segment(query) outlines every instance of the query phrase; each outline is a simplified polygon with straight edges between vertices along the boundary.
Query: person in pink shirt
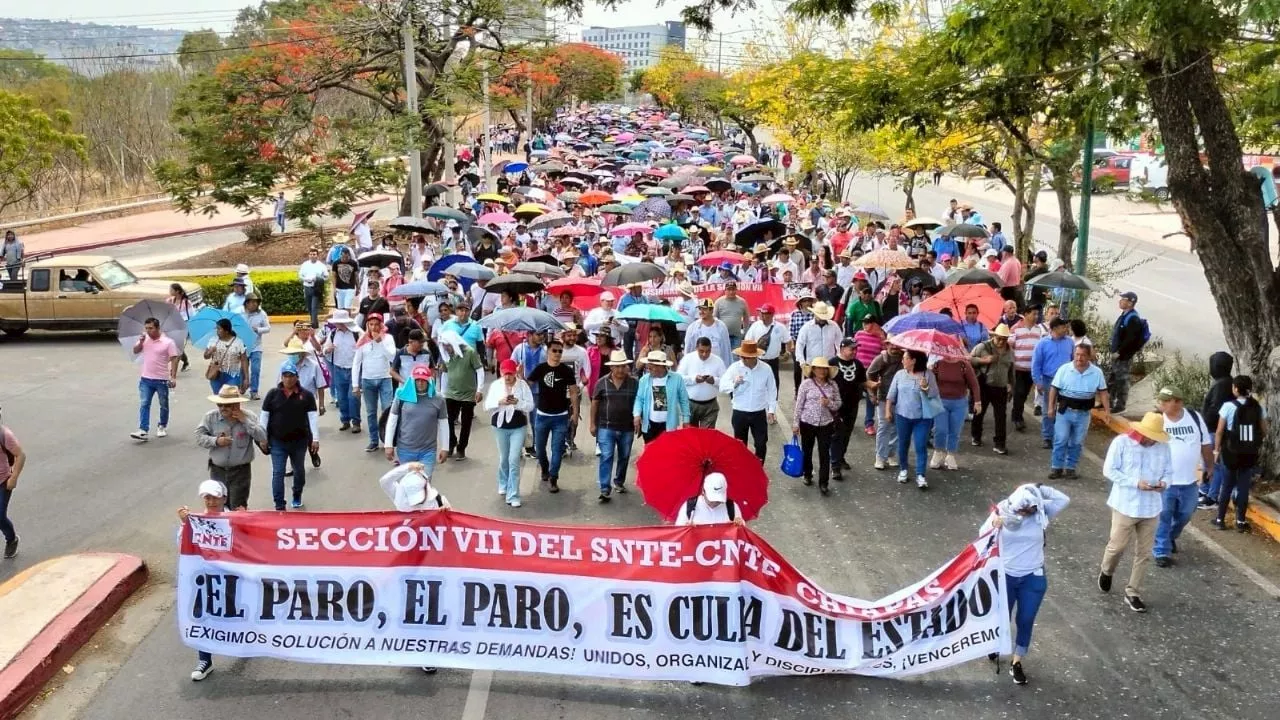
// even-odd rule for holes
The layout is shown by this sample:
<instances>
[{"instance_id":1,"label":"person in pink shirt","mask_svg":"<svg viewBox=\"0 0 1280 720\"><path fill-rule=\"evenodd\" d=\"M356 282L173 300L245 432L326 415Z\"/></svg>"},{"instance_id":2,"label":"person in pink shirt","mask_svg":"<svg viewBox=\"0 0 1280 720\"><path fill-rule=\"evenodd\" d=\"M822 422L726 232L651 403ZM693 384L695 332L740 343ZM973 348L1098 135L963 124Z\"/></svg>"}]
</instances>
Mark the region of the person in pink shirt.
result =
<instances>
[{"instance_id":1,"label":"person in pink shirt","mask_svg":"<svg viewBox=\"0 0 1280 720\"><path fill-rule=\"evenodd\" d=\"M1017 259L1012 245L1005 245L1001 252L1000 268L996 271L1004 288L1016 288L1022 283L1022 263Z\"/></svg>"},{"instance_id":2,"label":"person in pink shirt","mask_svg":"<svg viewBox=\"0 0 1280 720\"><path fill-rule=\"evenodd\" d=\"M146 442L149 434L151 401L154 396L159 396L159 421L156 435L160 438L166 437L169 418L169 391L176 387L176 380L181 353L172 339L160 332L159 321L149 317L144 323L144 331L133 347L133 354L141 357L139 389L140 405L138 430L130 434L133 439Z\"/></svg>"},{"instance_id":3,"label":"person in pink shirt","mask_svg":"<svg viewBox=\"0 0 1280 720\"><path fill-rule=\"evenodd\" d=\"M857 331L853 337L856 344L855 359L864 367L869 367L871 363L884 349L886 334L880 325L879 318L874 315L867 315L862 322L862 329ZM869 435L874 434L875 418L875 404L871 402L869 394L864 391L864 432Z\"/></svg>"}]
</instances>

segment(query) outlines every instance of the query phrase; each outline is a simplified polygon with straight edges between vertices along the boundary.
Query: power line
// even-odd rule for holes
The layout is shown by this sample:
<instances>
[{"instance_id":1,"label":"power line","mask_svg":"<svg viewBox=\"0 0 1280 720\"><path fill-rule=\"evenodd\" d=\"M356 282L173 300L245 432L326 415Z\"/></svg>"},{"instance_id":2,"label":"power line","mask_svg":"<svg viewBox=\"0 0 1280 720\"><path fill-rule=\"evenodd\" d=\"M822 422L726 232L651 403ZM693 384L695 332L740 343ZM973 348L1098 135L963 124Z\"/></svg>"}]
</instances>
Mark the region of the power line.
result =
<instances>
[{"instance_id":1,"label":"power line","mask_svg":"<svg viewBox=\"0 0 1280 720\"><path fill-rule=\"evenodd\" d=\"M329 39L354 35L354 32L349 32L311 38L298 38L282 41L267 42L250 45L228 46L220 48L192 50L185 52L161 52L90 56L42 57L6 57L0 56L0 62L77 61L86 60L118 60L154 57L166 57L182 55L191 55L239 50L248 50L274 46L316 42Z\"/></svg>"}]
</instances>

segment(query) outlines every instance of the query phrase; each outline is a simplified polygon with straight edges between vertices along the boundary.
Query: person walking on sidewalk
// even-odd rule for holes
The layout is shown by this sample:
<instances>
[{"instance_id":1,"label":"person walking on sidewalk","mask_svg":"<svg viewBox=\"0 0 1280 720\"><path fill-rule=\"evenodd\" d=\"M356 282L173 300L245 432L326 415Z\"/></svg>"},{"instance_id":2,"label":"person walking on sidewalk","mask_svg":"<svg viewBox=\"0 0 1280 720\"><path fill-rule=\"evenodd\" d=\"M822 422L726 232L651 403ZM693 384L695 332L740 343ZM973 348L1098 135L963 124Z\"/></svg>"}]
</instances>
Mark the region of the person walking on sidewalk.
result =
<instances>
[{"instance_id":1,"label":"person walking on sidewalk","mask_svg":"<svg viewBox=\"0 0 1280 720\"><path fill-rule=\"evenodd\" d=\"M687 354L682 358L677 369L677 374L683 378L690 405L691 418L690 424L696 427L707 428L715 428L719 413L718 390L720 381L726 369L723 361L713 353L710 338L699 338L695 346L695 352Z\"/></svg>"},{"instance_id":2,"label":"person walking on sidewalk","mask_svg":"<svg viewBox=\"0 0 1280 720\"><path fill-rule=\"evenodd\" d=\"M7 230L5 233L2 254L9 281L18 280L25 257L25 249L23 244L17 237L16 233L12 230Z\"/></svg>"},{"instance_id":3,"label":"person walking on sidewalk","mask_svg":"<svg viewBox=\"0 0 1280 720\"><path fill-rule=\"evenodd\" d=\"M1136 294L1130 291L1121 294L1118 301L1120 312L1113 329L1110 344L1114 356L1111 366L1110 386L1112 390L1112 403L1109 407L1111 412L1115 414L1123 413L1126 407L1130 382L1130 370L1133 357L1143 348L1150 337L1147 321L1140 316L1135 308L1138 298Z\"/></svg>"},{"instance_id":4,"label":"person walking on sidewalk","mask_svg":"<svg viewBox=\"0 0 1280 720\"><path fill-rule=\"evenodd\" d=\"M564 451L570 415L576 416L579 400L579 388L576 373L562 362L563 342L552 338L547 344L546 361L537 366L529 376L529 383L539 385L539 391L535 397L536 413L534 445L541 472L541 481L549 483L549 492L558 493L559 472Z\"/></svg>"},{"instance_id":5,"label":"person walking on sidewalk","mask_svg":"<svg viewBox=\"0 0 1280 720\"><path fill-rule=\"evenodd\" d=\"M938 383L938 392L942 405L942 412L933 418L933 427L935 431L935 447L929 467L933 469L939 469L945 466L947 470L958 470L957 452L964 423L972 399L976 413L982 410L980 399L981 393L974 368L967 358L942 358L931 366Z\"/></svg>"},{"instance_id":6,"label":"person walking on sidewalk","mask_svg":"<svg viewBox=\"0 0 1280 720\"><path fill-rule=\"evenodd\" d=\"M428 475L433 475L437 462L444 462L448 455L444 450L449 439L448 419L445 400L440 396L429 367L421 364L411 367L409 380L398 389L390 406L383 443L387 460L402 464L416 462L424 466Z\"/></svg>"},{"instance_id":7,"label":"person walking on sidewalk","mask_svg":"<svg viewBox=\"0 0 1280 720\"><path fill-rule=\"evenodd\" d=\"M305 484L307 452L319 453L318 415L315 397L300 385L298 377L299 369L293 359L287 359L281 367L279 385L268 392L263 402L259 423L266 427L272 466L272 491L275 510L285 511L284 482L286 463L293 469L292 497L291 508L297 510L303 507L302 494ZM375 418L373 429L377 427Z\"/></svg>"},{"instance_id":8,"label":"person walking on sidewalk","mask_svg":"<svg viewBox=\"0 0 1280 720\"><path fill-rule=\"evenodd\" d=\"M308 252L308 259L301 264L298 271L298 277L301 283L304 296L304 302L312 327L318 327L318 315L321 307L327 305L326 298L326 285L329 274L329 266L322 262L319 247L311 247Z\"/></svg>"},{"instance_id":9,"label":"person walking on sidewalk","mask_svg":"<svg viewBox=\"0 0 1280 720\"><path fill-rule=\"evenodd\" d=\"M132 348L134 356L141 355L139 390L140 401L138 430L130 434L133 439L146 442L148 438L152 397L159 397L159 422L157 428L157 437L166 437L170 413L169 400L169 390L176 388L178 367L181 352L172 339L160 332L159 320L148 317L144 322L144 331Z\"/></svg>"},{"instance_id":10,"label":"person walking on sidewalk","mask_svg":"<svg viewBox=\"0 0 1280 720\"><path fill-rule=\"evenodd\" d=\"M1249 528L1246 516L1252 483L1260 468L1260 457L1269 428L1266 410L1252 395L1253 383L1251 376L1239 375L1232 382L1234 398L1220 407L1218 424L1215 434L1215 460L1223 466L1223 480L1217 503L1217 516L1212 524L1220 530L1226 530L1225 519L1229 501L1235 505L1235 527L1240 532L1247 532Z\"/></svg>"},{"instance_id":11,"label":"person walking on sidewalk","mask_svg":"<svg viewBox=\"0 0 1280 720\"><path fill-rule=\"evenodd\" d=\"M1008 455L1006 441L1008 410L1007 404L1009 387L1013 377L1014 354L1009 342L1012 332L1006 324L1000 324L993 330L989 339L979 344L972 353L971 360L974 366L980 390L971 424L971 445L980 447L983 441L984 419L990 412L994 421L993 451L997 454Z\"/></svg>"},{"instance_id":12,"label":"person walking on sidewalk","mask_svg":"<svg viewBox=\"0 0 1280 720\"><path fill-rule=\"evenodd\" d=\"M904 353L902 370L895 374L889 388L885 403L885 418L896 425L898 441L899 483L906 483L910 477L907 467L910 449L913 442L916 448L916 483L919 489L928 490L928 484L925 476L927 457L926 442L934 419L928 406L940 400L937 380L933 372L927 368L927 357L923 352L909 350Z\"/></svg>"},{"instance_id":13,"label":"person walking on sidewalk","mask_svg":"<svg viewBox=\"0 0 1280 720\"><path fill-rule=\"evenodd\" d=\"M1157 400L1164 419L1164 429L1168 436L1172 469L1168 488L1164 491L1163 504L1155 536L1153 555L1156 566L1164 568L1174 564L1171 555L1177 552L1177 539L1194 514L1198 499L1199 480L1213 467L1213 436L1197 411L1184 408L1181 392L1166 386L1158 391Z\"/></svg>"},{"instance_id":14,"label":"person walking on sidewalk","mask_svg":"<svg viewBox=\"0 0 1280 720\"><path fill-rule=\"evenodd\" d=\"M778 395L771 370L758 360L762 354L754 341L748 340L732 352L741 358L729 366L720 380L720 391L731 395L732 421L733 432L736 439L746 444L750 433L753 442L755 455L763 463L767 454L768 424L776 422L777 402Z\"/></svg>"},{"instance_id":15,"label":"person walking on sidewalk","mask_svg":"<svg viewBox=\"0 0 1280 720\"><path fill-rule=\"evenodd\" d=\"M19 537L9 517L9 508L13 493L17 487L19 478L26 464L25 452L15 435L7 426L0 424L0 447L3 451L0 455L0 531L5 541L3 557L8 560L17 556L19 544Z\"/></svg>"},{"instance_id":16,"label":"person walking on sidewalk","mask_svg":"<svg viewBox=\"0 0 1280 720\"><path fill-rule=\"evenodd\" d=\"M830 378L833 368L826 357L817 357L810 362L810 376L802 382L795 399L795 422L792 429L801 439L803 459L804 483L807 487L813 485L813 471L814 445L816 440L818 463L818 484L820 493L825 496L829 494L829 480L831 472L831 440L837 424L842 404L841 391ZM836 476L841 479L840 464L836 463Z\"/></svg>"},{"instance_id":17,"label":"person walking on sidewalk","mask_svg":"<svg viewBox=\"0 0 1280 720\"><path fill-rule=\"evenodd\" d=\"M1104 475L1112 484L1107 503L1111 510L1111 525L1109 541L1103 555L1097 584L1102 593L1110 592L1112 579L1122 553L1133 543L1132 567L1125 593L1126 604L1135 612L1146 612L1146 607L1141 597L1146 568L1150 559L1163 502L1162 495L1172 476L1172 466L1168 444L1169 436L1164 430L1164 417L1159 413L1152 412L1145 415L1141 423L1132 425L1130 431L1114 438L1109 446L1104 465Z\"/></svg>"},{"instance_id":18,"label":"person walking on sidewalk","mask_svg":"<svg viewBox=\"0 0 1280 720\"><path fill-rule=\"evenodd\" d=\"M529 423L529 416L534 410L534 400L530 388L519 375L518 363L508 358L499 364L500 377L490 384L485 396L484 409L489 413L496 440L499 460L497 475L498 489L509 507L518 508L522 506L519 483L521 464L521 452Z\"/></svg>"},{"instance_id":19,"label":"person walking on sidewalk","mask_svg":"<svg viewBox=\"0 0 1280 720\"><path fill-rule=\"evenodd\" d=\"M277 226L280 233L284 232L286 228L286 213L287 203L283 191L280 191L274 201L273 214Z\"/></svg>"},{"instance_id":20,"label":"person walking on sidewalk","mask_svg":"<svg viewBox=\"0 0 1280 720\"><path fill-rule=\"evenodd\" d=\"M214 515L221 514L226 509L227 501L227 489L217 480L208 479L201 482L198 488L198 493L201 500L202 506L199 512L204 515ZM194 683L206 679L213 670L212 654L204 651L197 651L197 664L189 676ZM191 512L190 508L184 505L178 509L177 513L180 520L183 524L188 523Z\"/></svg>"},{"instance_id":21,"label":"person walking on sidewalk","mask_svg":"<svg viewBox=\"0 0 1280 720\"><path fill-rule=\"evenodd\" d=\"M207 412L195 430L197 445L209 451L208 466L209 477L221 483L226 489L227 510L247 510L251 484L251 464L255 454L255 445L265 445L267 441L266 429L254 414L245 410L242 406L246 399L234 385L225 385L218 394L207 397L216 407Z\"/></svg>"},{"instance_id":22,"label":"person walking on sidewalk","mask_svg":"<svg viewBox=\"0 0 1280 720\"><path fill-rule=\"evenodd\" d=\"M1045 415L1054 425L1054 440L1050 466L1049 478L1076 477L1076 470L1091 420L1091 412L1097 402L1101 402L1105 421L1108 395L1105 378L1101 370L1091 362L1092 350L1089 346L1080 345L1073 348L1073 361L1060 367L1055 374L1049 388Z\"/></svg>"},{"instance_id":23,"label":"person walking on sidewalk","mask_svg":"<svg viewBox=\"0 0 1280 720\"><path fill-rule=\"evenodd\" d=\"M878 470L898 466L896 449L899 440L895 423L885 412L887 396L893 378L902 369L904 352L900 347L890 345L871 362L867 369L868 400L876 406L875 455L874 468Z\"/></svg>"},{"instance_id":24,"label":"person walking on sidewalk","mask_svg":"<svg viewBox=\"0 0 1280 720\"><path fill-rule=\"evenodd\" d=\"M589 432L596 440L599 448L598 473L599 501L603 503L610 501L611 487L621 493L627 493L625 482L635 435L635 421L633 415L640 384L629 372L630 361L623 350L614 350L605 364L608 374L597 382L591 398L589 417ZM709 340L702 346L710 356Z\"/></svg>"},{"instance_id":25,"label":"person walking on sidewalk","mask_svg":"<svg viewBox=\"0 0 1280 720\"><path fill-rule=\"evenodd\" d=\"M483 400L484 374L483 362L474 346L453 331L447 330L442 333L443 353L445 357L444 367L448 378L444 393L448 422L448 455L460 462L465 461L476 404Z\"/></svg>"},{"instance_id":26,"label":"person walking on sidewalk","mask_svg":"<svg viewBox=\"0 0 1280 720\"><path fill-rule=\"evenodd\" d=\"M1228 352L1219 351L1209 357L1208 364L1210 377L1212 381L1204 400L1201 412L1204 421L1210 432L1215 434L1219 422L1220 410L1224 404L1233 400L1231 371L1235 360ZM1201 487L1201 496L1197 507L1207 509L1215 508L1225 475L1225 467L1214 461L1209 482Z\"/></svg>"},{"instance_id":27,"label":"person walking on sidewalk","mask_svg":"<svg viewBox=\"0 0 1280 720\"><path fill-rule=\"evenodd\" d=\"M1029 651L1034 623L1048 586L1045 565L1046 531L1049 525L1069 504L1069 497L1048 485L1024 484L996 506L978 532L983 536L994 529L999 532L1000 548L1010 609L1013 616L1015 635L1010 674L1016 684L1023 685L1028 681L1021 664ZM998 661L998 655L991 658Z\"/></svg>"},{"instance_id":28,"label":"person walking on sidewalk","mask_svg":"<svg viewBox=\"0 0 1280 720\"><path fill-rule=\"evenodd\" d=\"M261 309L261 297L255 293L246 294L245 307L245 317L250 327L255 333L254 343L248 350L248 387L249 399L255 401L259 399L262 354L263 350L262 343L263 337L270 332L270 320L268 314Z\"/></svg>"},{"instance_id":29,"label":"person walking on sidewalk","mask_svg":"<svg viewBox=\"0 0 1280 720\"><path fill-rule=\"evenodd\" d=\"M387 409L391 404L393 392L391 373L391 364L396 352L393 340L385 331L382 316L378 314L371 314L366 318L365 332L357 343L353 362L351 382L352 392L357 403L363 395L369 441L365 452L375 452L379 446L379 423L380 409Z\"/></svg>"}]
</instances>

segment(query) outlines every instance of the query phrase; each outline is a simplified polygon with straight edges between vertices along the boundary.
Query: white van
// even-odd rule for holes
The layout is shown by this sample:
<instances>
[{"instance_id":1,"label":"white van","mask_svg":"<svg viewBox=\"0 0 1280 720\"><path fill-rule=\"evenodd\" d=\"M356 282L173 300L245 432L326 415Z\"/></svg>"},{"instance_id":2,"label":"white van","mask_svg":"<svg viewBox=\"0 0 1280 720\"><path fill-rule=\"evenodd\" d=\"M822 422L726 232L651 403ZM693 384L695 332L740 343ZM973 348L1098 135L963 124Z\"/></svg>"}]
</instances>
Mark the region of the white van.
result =
<instances>
[{"instance_id":1,"label":"white van","mask_svg":"<svg viewBox=\"0 0 1280 720\"><path fill-rule=\"evenodd\" d=\"M1130 168L1130 180L1128 188L1129 193L1139 194L1147 190L1159 201L1163 202L1168 200L1170 196L1168 186L1168 169L1163 156L1145 155L1135 155Z\"/></svg>"}]
</instances>

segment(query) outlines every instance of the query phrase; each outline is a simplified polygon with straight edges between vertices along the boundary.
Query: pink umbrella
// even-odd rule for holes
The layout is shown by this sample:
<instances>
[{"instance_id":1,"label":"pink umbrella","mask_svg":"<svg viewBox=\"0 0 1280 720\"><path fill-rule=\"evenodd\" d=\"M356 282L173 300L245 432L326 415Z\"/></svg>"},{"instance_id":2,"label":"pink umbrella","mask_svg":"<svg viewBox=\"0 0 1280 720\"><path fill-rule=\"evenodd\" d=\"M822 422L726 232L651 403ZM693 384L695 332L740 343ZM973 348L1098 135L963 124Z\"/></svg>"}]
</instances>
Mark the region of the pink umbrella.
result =
<instances>
[{"instance_id":1,"label":"pink umbrella","mask_svg":"<svg viewBox=\"0 0 1280 720\"><path fill-rule=\"evenodd\" d=\"M649 233L652 229L647 224L635 222L630 222L616 226L610 230L610 235L632 235L636 233Z\"/></svg>"},{"instance_id":2,"label":"pink umbrella","mask_svg":"<svg viewBox=\"0 0 1280 720\"><path fill-rule=\"evenodd\" d=\"M691 139L685 139L678 144L683 147L691 148L696 146L697 142Z\"/></svg>"},{"instance_id":3,"label":"pink umbrella","mask_svg":"<svg viewBox=\"0 0 1280 720\"><path fill-rule=\"evenodd\" d=\"M616 142L623 143L628 143L632 142L635 138L635 134L628 132L624 132L615 136Z\"/></svg>"},{"instance_id":4,"label":"pink umbrella","mask_svg":"<svg viewBox=\"0 0 1280 720\"><path fill-rule=\"evenodd\" d=\"M571 225L565 225L554 229L548 234L552 237L576 237L584 234L584 229Z\"/></svg>"},{"instance_id":5,"label":"pink umbrella","mask_svg":"<svg viewBox=\"0 0 1280 720\"><path fill-rule=\"evenodd\" d=\"M909 331L893 336L889 339L890 343L907 350L914 350L946 358L957 359L967 359L968 354L960 340L955 336L932 329L918 329Z\"/></svg>"},{"instance_id":6,"label":"pink umbrella","mask_svg":"<svg viewBox=\"0 0 1280 720\"><path fill-rule=\"evenodd\" d=\"M505 212L492 212L481 215L477 219L477 223L481 225L486 225L493 224L500 225L515 222L517 218Z\"/></svg>"},{"instance_id":7,"label":"pink umbrella","mask_svg":"<svg viewBox=\"0 0 1280 720\"><path fill-rule=\"evenodd\" d=\"M644 174L652 177L665 178L669 176L666 170L656 167L652 167L645 170Z\"/></svg>"},{"instance_id":8,"label":"pink umbrella","mask_svg":"<svg viewBox=\"0 0 1280 720\"><path fill-rule=\"evenodd\" d=\"M789 203L794 202L794 198L788 194L782 193L775 193L763 198L761 202L770 204L779 203Z\"/></svg>"},{"instance_id":9,"label":"pink umbrella","mask_svg":"<svg viewBox=\"0 0 1280 720\"><path fill-rule=\"evenodd\" d=\"M730 163L734 165L743 166L750 165L756 163L756 158L743 154L745 155L738 155L731 158Z\"/></svg>"}]
</instances>

